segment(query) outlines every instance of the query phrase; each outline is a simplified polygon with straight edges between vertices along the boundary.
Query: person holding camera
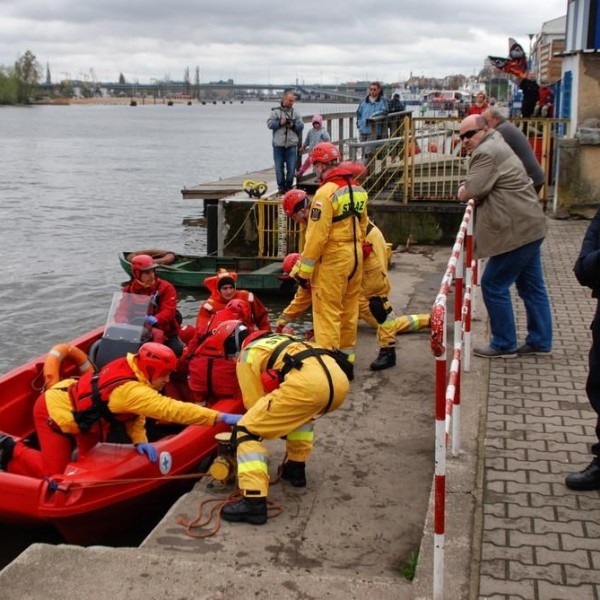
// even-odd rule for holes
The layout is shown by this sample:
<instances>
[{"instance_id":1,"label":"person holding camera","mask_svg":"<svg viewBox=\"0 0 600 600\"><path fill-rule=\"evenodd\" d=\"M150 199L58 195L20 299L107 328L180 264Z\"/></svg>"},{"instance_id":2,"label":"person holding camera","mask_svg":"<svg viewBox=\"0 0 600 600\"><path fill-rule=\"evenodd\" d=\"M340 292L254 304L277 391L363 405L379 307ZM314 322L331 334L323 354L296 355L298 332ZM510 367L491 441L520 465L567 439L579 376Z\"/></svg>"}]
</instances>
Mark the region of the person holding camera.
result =
<instances>
[{"instance_id":1,"label":"person holding camera","mask_svg":"<svg viewBox=\"0 0 600 600\"><path fill-rule=\"evenodd\" d=\"M304 125L300 114L292 108L296 98L292 89L286 89L283 93L282 101L278 106L271 109L271 113L267 121L268 128L272 130L273 134L272 144L278 193L282 195L292 188L296 169L298 150Z\"/></svg>"}]
</instances>

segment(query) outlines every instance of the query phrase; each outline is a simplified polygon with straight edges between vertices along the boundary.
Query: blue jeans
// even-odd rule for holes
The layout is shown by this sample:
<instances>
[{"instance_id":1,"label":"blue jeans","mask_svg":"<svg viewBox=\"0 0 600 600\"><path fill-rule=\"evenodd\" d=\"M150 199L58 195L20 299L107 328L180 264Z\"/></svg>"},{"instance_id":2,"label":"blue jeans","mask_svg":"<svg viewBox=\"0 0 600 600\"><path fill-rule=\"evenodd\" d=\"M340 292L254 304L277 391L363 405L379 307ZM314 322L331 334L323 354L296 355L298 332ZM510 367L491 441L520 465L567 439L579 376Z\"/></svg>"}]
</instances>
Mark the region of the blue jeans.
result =
<instances>
[{"instance_id":1,"label":"blue jeans","mask_svg":"<svg viewBox=\"0 0 600 600\"><path fill-rule=\"evenodd\" d=\"M481 280L482 295L489 315L492 338L490 344L493 349L511 352L517 348L516 328L510 291L512 284L516 284L518 294L524 303L527 319L527 336L525 342L534 349L547 350L552 349L552 320L549 299L543 277L540 248L544 238L511 251L489 258Z\"/></svg>"},{"instance_id":2,"label":"blue jeans","mask_svg":"<svg viewBox=\"0 0 600 600\"><path fill-rule=\"evenodd\" d=\"M287 147L282 147L274 146L273 151L276 179L279 193L283 193L292 189L296 166L298 149L297 146Z\"/></svg>"}]
</instances>

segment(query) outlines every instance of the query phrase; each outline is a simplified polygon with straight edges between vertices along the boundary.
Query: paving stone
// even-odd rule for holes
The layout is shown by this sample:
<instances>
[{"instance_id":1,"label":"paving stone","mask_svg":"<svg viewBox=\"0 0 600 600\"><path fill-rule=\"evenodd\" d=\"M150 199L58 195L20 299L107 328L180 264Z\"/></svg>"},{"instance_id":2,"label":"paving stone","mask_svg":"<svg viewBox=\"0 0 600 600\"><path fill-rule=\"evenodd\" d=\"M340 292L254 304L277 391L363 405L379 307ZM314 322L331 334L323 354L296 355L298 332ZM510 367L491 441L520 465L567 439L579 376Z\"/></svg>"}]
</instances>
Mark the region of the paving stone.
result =
<instances>
[{"instance_id":1,"label":"paving stone","mask_svg":"<svg viewBox=\"0 0 600 600\"><path fill-rule=\"evenodd\" d=\"M484 524L487 529L505 529L514 530L531 533L533 532L533 526L532 519L526 517L516 518L504 518L487 515L484 518Z\"/></svg>"},{"instance_id":2,"label":"paving stone","mask_svg":"<svg viewBox=\"0 0 600 600\"><path fill-rule=\"evenodd\" d=\"M485 598L492 598L492 593L506 600L507 598L516 599L520 598L527 599L535 599L535 591L534 582L530 580L512 581L494 578L484 574L480 579L480 597Z\"/></svg>"},{"instance_id":3,"label":"paving stone","mask_svg":"<svg viewBox=\"0 0 600 600\"><path fill-rule=\"evenodd\" d=\"M591 550L593 551L598 550L600 544L598 538L577 537L569 534L565 534L561 536L562 549L567 550L576 550L580 549L585 550Z\"/></svg>"},{"instance_id":4,"label":"paving stone","mask_svg":"<svg viewBox=\"0 0 600 600\"><path fill-rule=\"evenodd\" d=\"M521 460L517 458L511 457L506 459L506 467L507 471L515 472L520 470L535 471L539 473L550 473L550 460L539 460L535 461L527 460ZM548 453L548 459L550 459L550 453Z\"/></svg>"},{"instance_id":5,"label":"paving stone","mask_svg":"<svg viewBox=\"0 0 600 600\"><path fill-rule=\"evenodd\" d=\"M562 533L568 533L577 536L584 536L588 534L584 531L583 522L579 521L568 521L570 522L553 521L542 519L533 519L533 531L536 533L545 533L549 532Z\"/></svg>"},{"instance_id":6,"label":"paving stone","mask_svg":"<svg viewBox=\"0 0 600 600\"><path fill-rule=\"evenodd\" d=\"M548 520L553 520L555 516L555 508L551 506L531 507L533 506L524 506L512 503L505 504L507 516L511 518L530 517L535 517ZM502 513L496 516L504 516Z\"/></svg>"},{"instance_id":7,"label":"paving stone","mask_svg":"<svg viewBox=\"0 0 600 600\"><path fill-rule=\"evenodd\" d=\"M543 565L553 563L561 565L568 564L577 565L584 568L591 568L589 553L584 550L567 551L551 549L542 547L534 547L534 551L535 563Z\"/></svg>"},{"instance_id":8,"label":"paving stone","mask_svg":"<svg viewBox=\"0 0 600 600\"><path fill-rule=\"evenodd\" d=\"M514 547L524 546L528 545L533 546L537 546L549 548L558 548L559 538L558 534L553 533L539 534L533 534L511 530L508 532L509 546Z\"/></svg>"},{"instance_id":9,"label":"paving stone","mask_svg":"<svg viewBox=\"0 0 600 600\"><path fill-rule=\"evenodd\" d=\"M505 559L507 561L518 561L527 564L534 564L534 548L530 546L524 546L517 548L496 546L491 544L486 544L484 548L482 548L482 561L501 559ZM495 576L499 576L497 572Z\"/></svg>"},{"instance_id":10,"label":"paving stone","mask_svg":"<svg viewBox=\"0 0 600 600\"><path fill-rule=\"evenodd\" d=\"M560 584L564 583L563 578L562 568L560 564L537 565L527 565L514 561L510 561L508 567L508 579L517 581L534 579L547 581L556 584Z\"/></svg>"},{"instance_id":11,"label":"paving stone","mask_svg":"<svg viewBox=\"0 0 600 600\"><path fill-rule=\"evenodd\" d=\"M583 583L589 583L600 584L600 571L590 569L572 565L565 565L566 583L573 585L579 585Z\"/></svg>"},{"instance_id":12,"label":"paving stone","mask_svg":"<svg viewBox=\"0 0 600 600\"><path fill-rule=\"evenodd\" d=\"M596 600L596 596L594 594L594 587L591 585L569 586L558 586L545 581L540 581L538 584L538 595L535 597L541 600Z\"/></svg>"}]
</instances>

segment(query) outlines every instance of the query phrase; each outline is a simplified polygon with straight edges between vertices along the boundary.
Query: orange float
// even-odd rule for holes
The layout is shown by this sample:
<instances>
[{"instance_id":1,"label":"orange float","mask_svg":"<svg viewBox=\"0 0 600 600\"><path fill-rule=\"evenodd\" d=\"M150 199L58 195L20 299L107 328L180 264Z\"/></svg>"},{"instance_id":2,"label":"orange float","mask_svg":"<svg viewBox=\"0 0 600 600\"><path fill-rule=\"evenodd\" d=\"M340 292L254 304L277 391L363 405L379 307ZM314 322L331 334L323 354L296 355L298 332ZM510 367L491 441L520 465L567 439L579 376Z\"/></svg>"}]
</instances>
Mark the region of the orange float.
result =
<instances>
[{"instance_id":1,"label":"orange float","mask_svg":"<svg viewBox=\"0 0 600 600\"><path fill-rule=\"evenodd\" d=\"M47 389L61 380L60 369L63 360L68 357L79 369L80 375L93 371L93 366L85 352L75 346L63 343L54 346L48 354L44 362L43 373L45 385L45 389Z\"/></svg>"}]
</instances>

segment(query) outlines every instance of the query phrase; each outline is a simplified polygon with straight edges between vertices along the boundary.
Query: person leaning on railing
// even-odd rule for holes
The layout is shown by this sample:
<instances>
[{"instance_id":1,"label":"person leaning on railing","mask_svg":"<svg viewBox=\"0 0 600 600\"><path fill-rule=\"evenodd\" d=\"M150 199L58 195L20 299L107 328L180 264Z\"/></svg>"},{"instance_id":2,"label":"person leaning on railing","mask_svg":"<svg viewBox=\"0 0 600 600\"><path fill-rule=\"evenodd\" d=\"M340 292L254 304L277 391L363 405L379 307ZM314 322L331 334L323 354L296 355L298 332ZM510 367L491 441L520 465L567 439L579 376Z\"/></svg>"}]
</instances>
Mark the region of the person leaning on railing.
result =
<instances>
[{"instance_id":1,"label":"person leaning on railing","mask_svg":"<svg viewBox=\"0 0 600 600\"><path fill-rule=\"evenodd\" d=\"M521 161L504 141L499 133L491 129L482 115L470 115L461 122L459 137L471 155L467 179L458 190L458 199L462 201L474 199L476 206L474 249L477 258L488 258L481 282L481 290L490 320L491 338L489 344L474 349L474 354L488 358L513 358L519 355L550 354L552 346L552 322L549 299L544 280L541 261L541 246L547 231L546 219L537 195ZM510 289L514 282L524 303L527 316L527 336L524 344L518 347L516 328Z\"/></svg>"}]
</instances>

